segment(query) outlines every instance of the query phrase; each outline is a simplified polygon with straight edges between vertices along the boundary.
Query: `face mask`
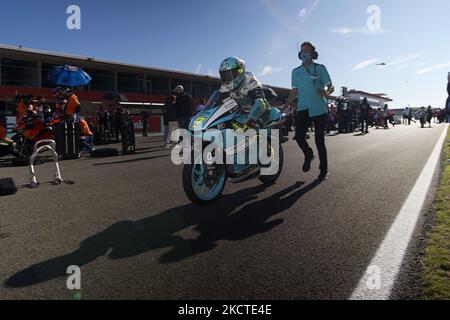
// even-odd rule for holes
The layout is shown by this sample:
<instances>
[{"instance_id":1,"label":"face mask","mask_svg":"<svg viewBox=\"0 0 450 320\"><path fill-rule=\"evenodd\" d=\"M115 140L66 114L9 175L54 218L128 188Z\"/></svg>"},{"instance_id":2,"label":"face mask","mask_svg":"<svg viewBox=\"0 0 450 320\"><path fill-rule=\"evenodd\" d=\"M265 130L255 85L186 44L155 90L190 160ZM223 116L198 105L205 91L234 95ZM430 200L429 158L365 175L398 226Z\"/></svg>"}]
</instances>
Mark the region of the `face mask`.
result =
<instances>
[{"instance_id":1,"label":"face mask","mask_svg":"<svg viewBox=\"0 0 450 320\"><path fill-rule=\"evenodd\" d=\"M302 62L305 64L310 63L312 60L311 54L302 54L301 57Z\"/></svg>"}]
</instances>

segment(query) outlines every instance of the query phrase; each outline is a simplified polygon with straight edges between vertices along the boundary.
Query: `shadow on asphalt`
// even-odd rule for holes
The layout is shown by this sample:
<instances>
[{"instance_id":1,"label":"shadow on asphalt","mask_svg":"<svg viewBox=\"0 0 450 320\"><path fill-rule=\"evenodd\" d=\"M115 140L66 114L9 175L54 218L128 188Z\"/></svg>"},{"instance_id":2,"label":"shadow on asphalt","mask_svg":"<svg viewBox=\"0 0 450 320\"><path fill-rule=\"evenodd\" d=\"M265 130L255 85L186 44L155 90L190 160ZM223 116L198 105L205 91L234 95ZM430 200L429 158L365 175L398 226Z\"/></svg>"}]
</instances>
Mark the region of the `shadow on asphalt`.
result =
<instances>
[{"instance_id":1,"label":"shadow on asphalt","mask_svg":"<svg viewBox=\"0 0 450 320\"><path fill-rule=\"evenodd\" d=\"M169 157L172 155L168 154L170 155L164 155L148 157L131 159L118 161L113 162L95 163L92 165L96 166L100 166L111 165L127 163L143 161L148 160L158 159L159 158ZM144 153L139 153L142 154Z\"/></svg>"},{"instance_id":2,"label":"shadow on asphalt","mask_svg":"<svg viewBox=\"0 0 450 320\"><path fill-rule=\"evenodd\" d=\"M4 239L9 237L11 235L8 233L2 233L0 230L0 240ZM4 227L5 226L1 226L0 224L0 229Z\"/></svg>"},{"instance_id":3,"label":"shadow on asphalt","mask_svg":"<svg viewBox=\"0 0 450 320\"><path fill-rule=\"evenodd\" d=\"M164 146L157 146L159 147L154 147L140 148L136 148L136 152L147 151L151 150L155 150L154 152L162 150L165 150Z\"/></svg>"},{"instance_id":4,"label":"shadow on asphalt","mask_svg":"<svg viewBox=\"0 0 450 320\"><path fill-rule=\"evenodd\" d=\"M220 240L238 241L249 238L258 234L266 233L283 223L284 219L280 217L270 220L296 203L298 199L318 186L321 182L314 182L302 188L305 182L299 182L267 198L257 201L258 195L268 187L261 185L242 190L230 195L224 196L220 202L215 205L204 207L200 207L190 204L170 209L154 216L137 221L122 221L114 224L105 230L83 241L79 249L71 253L42 262L29 267L15 274L5 281L4 285L8 287L25 287L45 282L54 279L67 276L66 270L68 266L75 265L81 267L92 262L98 258L104 256L114 260L132 257L157 249L170 248L168 252L160 257L160 263L175 263L182 260L214 249ZM186 239L176 233L193 226L200 234L196 240ZM240 210L234 211L244 204Z\"/></svg>"}]
</instances>

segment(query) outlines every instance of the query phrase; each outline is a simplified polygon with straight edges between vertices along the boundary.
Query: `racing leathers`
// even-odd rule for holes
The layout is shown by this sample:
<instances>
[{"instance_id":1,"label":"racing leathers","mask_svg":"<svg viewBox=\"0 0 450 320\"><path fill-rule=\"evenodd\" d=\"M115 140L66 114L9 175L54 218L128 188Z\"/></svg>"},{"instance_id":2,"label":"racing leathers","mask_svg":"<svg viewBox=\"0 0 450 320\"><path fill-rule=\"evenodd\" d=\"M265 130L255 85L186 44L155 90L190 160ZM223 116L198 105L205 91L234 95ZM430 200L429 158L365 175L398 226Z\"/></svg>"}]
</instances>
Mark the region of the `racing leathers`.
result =
<instances>
[{"instance_id":1,"label":"racing leathers","mask_svg":"<svg viewBox=\"0 0 450 320\"><path fill-rule=\"evenodd\" d=\"M232 89L228 84L223 84L219 90L223 93L228 93L231 98L237 101L238 104L242 107L244 111L248 111L249 113L247 122L243 124L239 123L233 124L234 129L238 131L245 131L253 127L257 124L262 126L270 120L270 112L271 108L265 97L262 85L254 76L251 72L246 73L245 81L236 89Z\"/></svg>"}]
</instances>

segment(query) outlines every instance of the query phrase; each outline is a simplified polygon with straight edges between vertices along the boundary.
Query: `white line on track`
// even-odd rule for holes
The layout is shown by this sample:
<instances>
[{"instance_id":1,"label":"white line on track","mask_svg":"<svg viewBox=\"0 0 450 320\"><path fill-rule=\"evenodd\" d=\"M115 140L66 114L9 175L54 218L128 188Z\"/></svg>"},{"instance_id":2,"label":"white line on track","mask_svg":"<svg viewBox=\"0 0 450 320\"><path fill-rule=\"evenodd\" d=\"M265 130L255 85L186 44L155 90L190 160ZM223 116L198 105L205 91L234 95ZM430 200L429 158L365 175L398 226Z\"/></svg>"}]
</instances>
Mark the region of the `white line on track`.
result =
<instances>
[{"instance_id":1,"label":"white line on track","mask_svg":"<svg viewBox=\"0 0 450 320\"><path fill-rule=\"evenodd\" d=\"M387 234L357 287L350 298L352 300L389 300L394 283L400 270L401 265L418 220L421 214L427 194L430 189L434 174L440 162L442 149L447 133L448 127L447 123L443 132L431 155L408 197L390 229Z\"/></svg>"}]
</instances>

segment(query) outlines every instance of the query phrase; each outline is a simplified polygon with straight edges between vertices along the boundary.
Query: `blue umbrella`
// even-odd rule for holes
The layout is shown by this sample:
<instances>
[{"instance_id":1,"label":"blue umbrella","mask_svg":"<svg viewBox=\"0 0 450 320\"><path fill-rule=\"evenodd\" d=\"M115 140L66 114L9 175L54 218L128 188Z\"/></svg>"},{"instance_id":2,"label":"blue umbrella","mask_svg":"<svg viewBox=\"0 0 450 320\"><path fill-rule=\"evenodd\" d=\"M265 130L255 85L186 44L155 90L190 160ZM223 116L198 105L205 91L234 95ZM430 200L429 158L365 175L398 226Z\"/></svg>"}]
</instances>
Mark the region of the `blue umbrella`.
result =
<instances>
[{"instance_id":1,"label":"blue umbrella","mask_svg":"<svg viewBox=\"0 0 450 320\"><path fill-rule=\"evenodd\" d=\"M80 68L72 66L67 65L65 66L56 66L49 74L47 79L57 86L74 87L83 86L88 84L93 79L89 75Z\"/></svg>"}]
</instances>

